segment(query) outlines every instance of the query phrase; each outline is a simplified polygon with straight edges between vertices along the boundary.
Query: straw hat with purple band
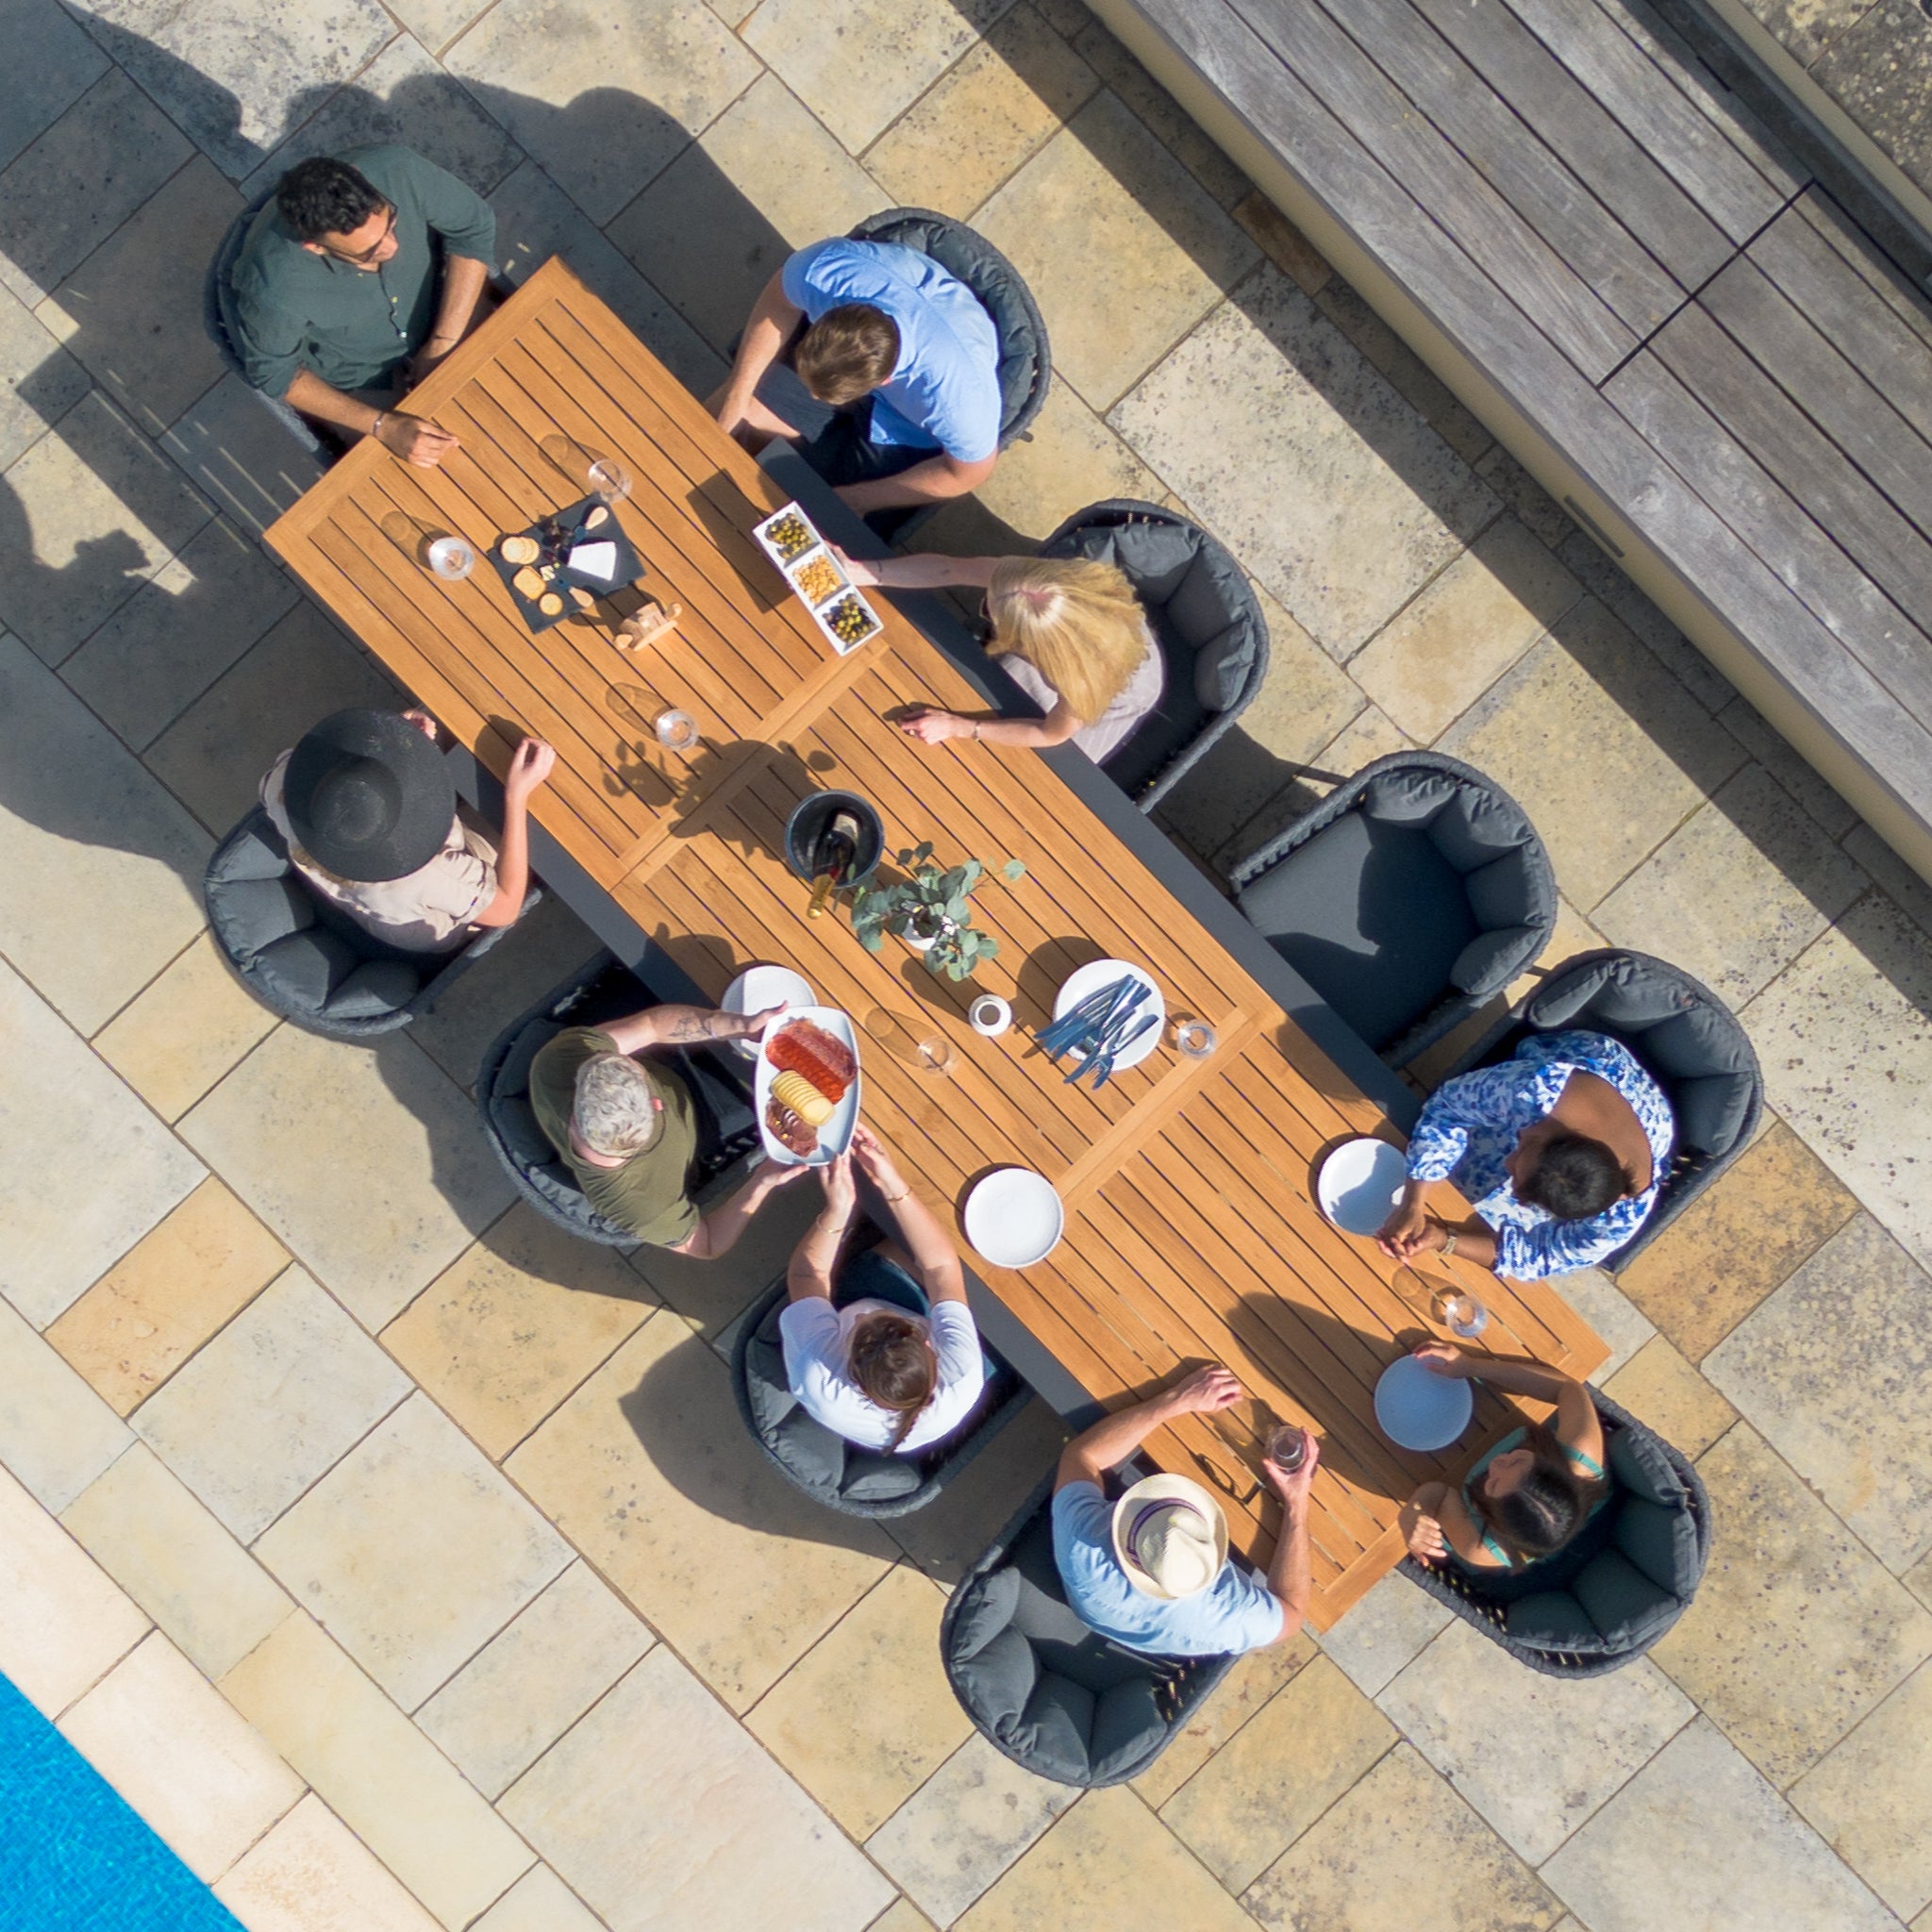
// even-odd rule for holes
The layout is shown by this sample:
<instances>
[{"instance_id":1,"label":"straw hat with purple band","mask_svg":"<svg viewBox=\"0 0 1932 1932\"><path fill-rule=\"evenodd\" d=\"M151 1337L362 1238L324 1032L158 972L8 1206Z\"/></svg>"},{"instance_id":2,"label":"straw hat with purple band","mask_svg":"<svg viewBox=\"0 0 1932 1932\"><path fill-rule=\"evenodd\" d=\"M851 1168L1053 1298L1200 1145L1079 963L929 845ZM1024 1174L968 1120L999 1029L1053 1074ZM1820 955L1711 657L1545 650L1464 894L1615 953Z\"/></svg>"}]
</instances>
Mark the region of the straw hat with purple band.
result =
<instances>
[{"instance_id":1,"label":"straw hat with purple band","mask_svg":"<svg viewBox=\"0 0 1932 1932\"><path fill-rule=\"evenodd\" d=\"M1202 1486L1183 1476L1158 1474L1133 1484L1116 1504L1111 1520L1113 1549L1129 1581L1141 1593L1166 1600L1180 1600L1199 1594L1212 1584L1228 1558L1228 1533L1218 1501Z\"/></svg>"},{"instance_id":2,"label":"straw hat with purple band","mask_svg":"<svg viewBox=\"0 0 1932 1932\"><path fill-rule=\"evenodd\" d=\"M391 882L420 870L443 847L456 814L456 786L441 752L422 731L395 713L365 708L341 710L310 730L295 746L284 776L284 805L297 843L322 867L344 879L366 883Z\"/></svg>"}]
</instances>

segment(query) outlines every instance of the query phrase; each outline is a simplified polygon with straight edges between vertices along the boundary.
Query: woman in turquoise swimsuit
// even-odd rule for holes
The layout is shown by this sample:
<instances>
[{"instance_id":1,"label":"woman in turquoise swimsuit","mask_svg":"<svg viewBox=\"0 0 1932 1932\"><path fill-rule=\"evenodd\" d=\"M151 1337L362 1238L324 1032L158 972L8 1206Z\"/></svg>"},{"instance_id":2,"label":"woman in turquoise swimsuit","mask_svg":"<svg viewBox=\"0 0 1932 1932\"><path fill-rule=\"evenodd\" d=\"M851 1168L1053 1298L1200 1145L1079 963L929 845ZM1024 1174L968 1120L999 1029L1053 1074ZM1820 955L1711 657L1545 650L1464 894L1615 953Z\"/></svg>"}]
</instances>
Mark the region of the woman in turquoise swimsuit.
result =
<instances>
[{"instance_id":1,"label":"woman in turquoise swimsuit","mask_svg":"<svg viewBox=\"0 0 1932 1932\"><path fill-rule=\"evenodd\" d=\"M1495 1389L1556 1404L1551 1423L1532 1424L1505 1438L1469 1474L1459 1491L1441 1482L1424 1484L1410 1499L1401 1517L1410 1554L1428 1563L1450 1557L1474 1569L1515 1568L1554 1553L1568 1541L1607 1495L1601 1423L1585 1386L1574 1378L1532 1362L1470 1356L1449 1343L1429 1342L1414 1352L1435 1374L1468 1379L1479 1378Z\"/></svg>"}]
</instances>

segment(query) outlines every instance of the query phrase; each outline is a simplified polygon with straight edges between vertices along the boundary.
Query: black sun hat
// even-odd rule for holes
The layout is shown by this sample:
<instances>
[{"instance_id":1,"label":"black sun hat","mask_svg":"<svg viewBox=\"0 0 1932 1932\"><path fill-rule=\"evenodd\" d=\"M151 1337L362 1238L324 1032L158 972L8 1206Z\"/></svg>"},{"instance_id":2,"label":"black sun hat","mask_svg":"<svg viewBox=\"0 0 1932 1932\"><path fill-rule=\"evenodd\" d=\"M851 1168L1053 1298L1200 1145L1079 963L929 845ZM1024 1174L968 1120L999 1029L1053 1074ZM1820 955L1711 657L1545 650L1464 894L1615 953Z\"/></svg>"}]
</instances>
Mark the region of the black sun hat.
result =
<instances>
[{"instance_id":1,"label":"black sun hat","mask_svg":"<svg viewBox=\"0 0 1932 1932\"><path fill-rule=\"evenodd\" d=\"M329 717L304 736L289 759L284 781L284 804L296 842L325 869L345 879L374 884L405 877L429 862L447 839L456 812L456 787L441 754L423 732L394 712L351 708Z\"/></svg>"}]
</instances>

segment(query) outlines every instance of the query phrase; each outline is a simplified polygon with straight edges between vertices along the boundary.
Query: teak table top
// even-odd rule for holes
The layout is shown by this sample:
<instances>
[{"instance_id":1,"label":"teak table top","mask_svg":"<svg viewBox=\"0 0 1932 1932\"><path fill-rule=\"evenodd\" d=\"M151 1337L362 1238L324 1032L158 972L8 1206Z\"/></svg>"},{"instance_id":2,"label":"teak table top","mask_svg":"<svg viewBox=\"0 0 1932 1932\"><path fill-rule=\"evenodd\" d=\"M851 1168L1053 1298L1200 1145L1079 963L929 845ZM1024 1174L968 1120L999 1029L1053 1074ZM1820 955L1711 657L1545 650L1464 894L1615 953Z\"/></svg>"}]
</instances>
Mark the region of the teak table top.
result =
<instances>
[{"instance_id":1,"label":"teak table top","mask_svg":"<svg viewBox=\"0 0 1932 1932\"><path fill-rule=\"evenodd\" d=\"M1311 1169L1328 1144L1356 1132L1401 1136L1040 757L964 741L924 749L889 722L897 708L921 702L974 710L983 703L943 652L878 595L885 630L845 658L836 657L748 533L785 495L601 301L553 259L434 373L413 404L463 441L437 472L408 467L369 441L345 458L269 531L268 541L308 585L495 773L524 730L555 743L558 766L533 804L539 821L676 964L715 997L746 963L784 961L860 1022L881 1007L943 1028L958 1050L951 1075L922 1072L866 1041L865 1115L927 1193L956 1206L988 1167L1021 1162L1048 1175L1066 1203L1066 1234L1046 1262L1023 1272L976 1261L978 1275L1095 1398L1114 1406L1191 1358L1225 1360L1254 1399L1213 1421L1195 1417L1149 1440L1154 1462L1215 1482L1240 1548L1265 1562L1279 1515L1252 1473L1269 1413L1312 1425L1324 1443L1312 1508L1316 1627L1325 1627L1401 1557L1397 1507L1418 1481L1455 1474L1525 1411L1484 1390L1464 1441L1440 1457L1394 1450L1374 1426L1371 1391L1382 1367L1427 1329L1420 1291L1366 1242L1336 1232L1313 1207ZM1012 998L1016 1025L991 1041L965 1026L966 993L936 979L896 941L875 957L858 947L841 915L807 922L808 890L782 862L779 831L797 798L819 785L855 789L881 811L888 852L931 839L941 860L1022 858L1026 876L980 888L974 920L1002 944L976 986ZM635 486L618 512L659 597L684 606L676 636L629 656L592 617L531 637L487 561L456 586L433 578L381 526L395 512L465 535L479 550L582 493L540 448L559 432L625 461ZM1031 1041L1069 971L1103 955L1142 962L1161 982L1171 1012L1206 1016L1221 1043L1204 1062L1163 1048L1096 1092L1064 1083ZM1586 1376L1608 1349L1554 1291L1450 1264L1491 1309L1488 1342ZM697 717L703 743L684 759L660 751L650 720L669 703Z\"/></svg>"}]
</instances>

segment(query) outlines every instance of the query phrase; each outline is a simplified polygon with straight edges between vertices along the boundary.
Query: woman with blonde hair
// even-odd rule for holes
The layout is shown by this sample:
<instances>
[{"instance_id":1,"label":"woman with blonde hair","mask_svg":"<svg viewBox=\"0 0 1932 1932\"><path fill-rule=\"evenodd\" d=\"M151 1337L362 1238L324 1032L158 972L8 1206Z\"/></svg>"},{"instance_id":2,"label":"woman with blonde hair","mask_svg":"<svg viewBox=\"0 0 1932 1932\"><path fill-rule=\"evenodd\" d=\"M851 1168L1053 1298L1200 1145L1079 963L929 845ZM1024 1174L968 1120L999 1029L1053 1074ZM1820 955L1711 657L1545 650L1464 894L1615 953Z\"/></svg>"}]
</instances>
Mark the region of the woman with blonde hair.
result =
<instances>
[{"instance_id":1,"label":"woman with blonde hair","mask_svg":"<svg viewBox=\"0 0 1932 1932\"><path fill-rule=\"evenodd\" d=\"M1120 747L1161 699L1162 656L1128 577L1115 566L1095 560L1026 558L959 558L926 554L881 560L845 559L856 582L902 589L982 588L991 636L987 648L1046 714L1042 719L976 717L922 706L899 721L903 731L927 744L966 737L1004 745L1040 749L1070 741L1098 763Z\"/></svg>"}]
</instances>

